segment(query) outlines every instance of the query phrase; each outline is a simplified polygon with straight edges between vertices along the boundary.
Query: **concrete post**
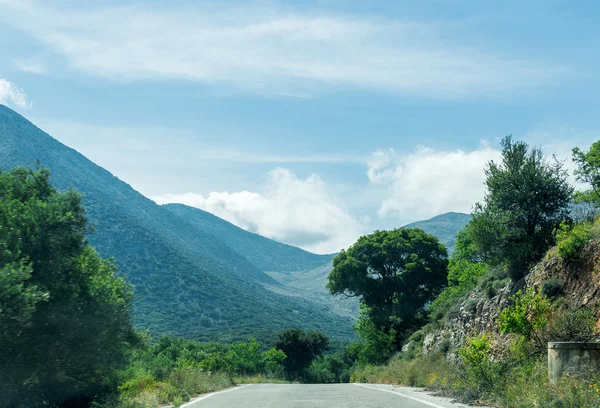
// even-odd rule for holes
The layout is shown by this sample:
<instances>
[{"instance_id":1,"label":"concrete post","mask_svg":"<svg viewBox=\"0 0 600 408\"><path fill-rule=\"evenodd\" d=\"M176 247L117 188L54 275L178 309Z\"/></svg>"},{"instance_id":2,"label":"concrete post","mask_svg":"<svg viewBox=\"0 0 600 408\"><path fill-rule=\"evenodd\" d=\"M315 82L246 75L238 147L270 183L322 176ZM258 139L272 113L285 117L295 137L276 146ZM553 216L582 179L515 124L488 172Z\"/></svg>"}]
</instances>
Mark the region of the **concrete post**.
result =
<instances>
[{"instance_id":1,"label":"concrete post","mask_svg":"<svg viewBox=\"0 0 600 408\"><path fill-rule=\"evenodd\" d=\"M600 343L562 342L550 342L548 345L548 369L549 379L551 383L555 383L564 373L582 373L588 370L600 370Z\"/></svg>"}]
</instances>

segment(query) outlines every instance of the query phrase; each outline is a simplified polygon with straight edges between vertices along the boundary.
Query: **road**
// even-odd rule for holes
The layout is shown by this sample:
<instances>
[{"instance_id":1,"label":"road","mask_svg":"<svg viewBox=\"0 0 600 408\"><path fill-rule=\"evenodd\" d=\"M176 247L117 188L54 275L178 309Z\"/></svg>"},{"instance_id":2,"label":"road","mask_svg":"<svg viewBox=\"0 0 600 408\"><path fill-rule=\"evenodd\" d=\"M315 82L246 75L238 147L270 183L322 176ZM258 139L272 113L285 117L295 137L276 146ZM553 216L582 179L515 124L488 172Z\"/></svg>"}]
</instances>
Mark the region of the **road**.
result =
<instances>
[{"instance_id":1,"label":"road","mask_svg":"<svg viewBox=\"0 0 600 408\"><path fill-rule=\"evenodd\" d=\"M182 408L452 408L467 407L462 404L453 403L448 399L436 397L424 392L412 388L387 385L359 384L304 385L294 384L253 384L243 385L200 397L182 406Z\"/></svg>"}]
</instances>

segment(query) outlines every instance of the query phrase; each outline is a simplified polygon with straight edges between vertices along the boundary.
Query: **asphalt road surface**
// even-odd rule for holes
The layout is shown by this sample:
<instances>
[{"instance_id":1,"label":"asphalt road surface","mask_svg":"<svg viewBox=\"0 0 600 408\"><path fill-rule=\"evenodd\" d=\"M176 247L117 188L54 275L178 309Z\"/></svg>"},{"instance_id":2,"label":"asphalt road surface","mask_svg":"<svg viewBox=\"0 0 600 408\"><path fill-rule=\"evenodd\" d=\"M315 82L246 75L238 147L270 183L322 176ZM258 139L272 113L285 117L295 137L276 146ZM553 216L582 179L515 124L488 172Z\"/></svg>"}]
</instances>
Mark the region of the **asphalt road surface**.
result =
<instances>
[{"instance_id":1,"label":"asphalt road surface","mask_svg":"<svg viewBox=\"0 0 600 408\"><path fill-rule=\"evenodd\" d=\"M411 388L386 385L362 384L301 385L295 384L252 384L243 385L218 392L202 396L181 407L188 408L453 408L466 407L466 405L454 403L447 399L433 396L428 393Z\"/></svg>"}]
</instances>

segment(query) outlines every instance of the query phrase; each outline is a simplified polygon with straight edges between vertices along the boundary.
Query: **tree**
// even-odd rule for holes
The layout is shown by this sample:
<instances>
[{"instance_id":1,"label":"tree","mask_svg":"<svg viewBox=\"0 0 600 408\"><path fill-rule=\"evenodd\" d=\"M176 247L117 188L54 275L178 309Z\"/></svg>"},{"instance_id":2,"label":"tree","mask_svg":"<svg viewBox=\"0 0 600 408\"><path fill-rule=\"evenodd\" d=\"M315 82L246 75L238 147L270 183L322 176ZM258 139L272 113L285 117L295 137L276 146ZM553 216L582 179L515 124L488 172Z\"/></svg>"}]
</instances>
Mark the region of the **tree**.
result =
<instances>
[{"instance_id":1,"label":"tree","mask_svg":"<svg viewBox=\"0 0 600 408\"><path fill-rule=\"evenodd\" d=\"M588 152L583 151L576 146L573 150L573 160L578 166L574 173L576 177L577 181L588 184L591 186L590 190L579 192L578 191L575 197L577 202L590 202L596 205L600 205L600 141L595 141Z\"/></svg>"},{"instance_id":2,"label":"tree","mask_svg":"<svg viewBox=\"0 0 600 408\"><path fill-rule=\"evenodd\" d=\"M306 370L314 360L329 348L330 341L328 337L322 333L317 331L309 331L305 332L296 328L288 329L281 332L275 344L275 348L283 352L287 356L283 362L283 366L284 374L288 380L306 379Z\"/></svg>"},{"instance_id":3,"label":"tree","mask_svg":"<svg viewBox=\"0 0 600 408\"><path fill-rule=\"evenodd\" d=\"M554 242L553 232L569 214L568 207L571 201L573 190L568 182L567 173L563 168L563 164L555 159L551 162L545 159L540 148L530 148L525 142L513 142L511 135L502 140L502 159L500 163L490 161L485 171L487 191L483 203L476 204L468 229L469 239L483 260L493 265L504 265L508 267L511 277L515 280L520 279L531 265L542 257L545 252Z\"/></svg>"},{"instance_id":4,"label":"tree","mask_svg":"<svg viewBox=\"0 0 600 408\"><path fill-rule=\"evenodd\" d=\"M0 172L0 388L2 392L0 407L76 406L107 389L113 370L124 361L124 345L135 338L131 323L132 288L121 278L117 277L115 263L101 258L87 242L86 235L90 230L81 201L81 196L72 191L61 194L54 190L49 183L50 173L46 170L34 171L19 168L6 172Z\"/></svg>"},{"instance_id":5,"label":"tree","mask_svg":"<svg viewBox=\"0 0 600 408\"><path fill-rule=\"evenodd\" d=\"M447 280L447 251L437 238L419 229L411 228L386 231L376 231L372 234L360 237L353 246L337 255L333 262L334 267L328 278L327 286L331 293L359 297L365 306L363 310L373 326L363 325L370 332L377 333L377 337L384 337L393 331L394 338L393 343L396 348L400 346L403 338L412 330L420 325L426 318L425 305L436 297L445 285Z\"/></svg>"}]
</instances>

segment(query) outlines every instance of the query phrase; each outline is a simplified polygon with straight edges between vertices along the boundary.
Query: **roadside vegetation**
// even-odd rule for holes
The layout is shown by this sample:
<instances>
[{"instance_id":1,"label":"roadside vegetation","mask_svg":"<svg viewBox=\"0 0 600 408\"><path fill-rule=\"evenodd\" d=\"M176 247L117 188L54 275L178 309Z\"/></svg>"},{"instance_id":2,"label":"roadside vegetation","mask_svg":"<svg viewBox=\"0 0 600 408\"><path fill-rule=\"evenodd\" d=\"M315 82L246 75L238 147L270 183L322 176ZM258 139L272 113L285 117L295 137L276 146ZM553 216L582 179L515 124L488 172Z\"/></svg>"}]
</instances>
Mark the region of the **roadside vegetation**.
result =
<instances>
[{"instance_id":1,"label":"roadside vegetation","mask_svg":"<svg viewBox=\"0 0 600 408\"><path fill-rule=\"evenodd\" d=\"M573 309L564 295L564 281L557 277L545 279L540 285L523 290L524 278L537 263L557 259L561 261L565 273L576 273L584 254L587 262L597 262L597 253L584 253L587 247L597 248L600 231L597 207L600 203L600 142L596 142L588 152L573 149L577 180L590 186L590 190L573 193L561 163L542 155L541 151L507 137L503 142L502 162L491 162L487 168L486 195L483 202L475 205L470 223L458 236L456 249L449 259L447 287L428 305L428 322L404 340L405 350L396 349L396 354L382 365L376 361L355 365L350 381L392 383L429 388L443 392L466 402L479 402L501 407L600 407L600 373L591 371L564 376L555 385L548 382L547 343L551 341L598 341L596 329L598 304ZM454 349L449 337L426 352L423 346L425 336L464 313L475 313L479 296L494 297L500 290L509 290L513 293L507 307L501 311L494 329L486 333L470 333L465 342Z\"/></svg>"},{"instance_id":2,"label":"roadside vegetation","mask_svg":"<svg viewBox=\"0 0 600 408\"><path fill-rule=\"evenodd\" d=\"M178 405L196 395L217 390L243 382L310 381L321 374L318 368L309 368L318 357L318 367L331 367L330 359L319 357L331 347L330 339L321 332L287 329L278 334L273 344L265 345L252 338L232 343L202 343L180 338L152 339L150 333L136 331L132 324L133 287L122 277L118 277L116 263L110 259L102 259L86 239L93 229L88 223L80 194L74 191L59 193L50 184L50 173L44 169L35 171L18 168L0 173L0 391L0 407L103 407L117 408L157 407L167 404Z\"/></svg>"}]
</instances>

